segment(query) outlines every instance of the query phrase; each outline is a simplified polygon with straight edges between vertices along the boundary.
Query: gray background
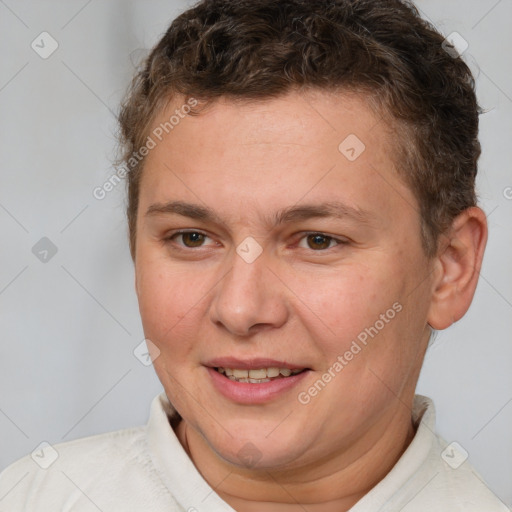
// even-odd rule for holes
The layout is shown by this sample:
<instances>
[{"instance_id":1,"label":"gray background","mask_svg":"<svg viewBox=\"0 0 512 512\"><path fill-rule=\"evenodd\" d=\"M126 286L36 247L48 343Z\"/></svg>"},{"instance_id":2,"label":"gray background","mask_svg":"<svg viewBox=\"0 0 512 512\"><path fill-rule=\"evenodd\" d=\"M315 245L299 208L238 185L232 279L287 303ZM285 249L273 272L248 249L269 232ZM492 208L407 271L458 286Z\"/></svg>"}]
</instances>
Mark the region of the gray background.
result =
<instances>
[{"instance_id":1,"label":"gray background","mask_svg":"<svg viewBox=\"0 0 512 512\"><path fill-rule=\"evenodd\" d=\"M174 17L189 4L182 1L128 1L124 0L42 1L0 0L0 35L3 51L0 66L0 231L3 237L0 253L0 425L0 470L44 441L53 443L145 423L151 399L162 389L151 366L145 367L132 353L144 338L133 285L134 275L128 249L123 183L99 201L91 193L114 173L111 162L116 150L114 113L133 72L133 64L153 45ZM460 322L440 333L428 351L417 392L432 397L436 405L438 431L448 442L456 441L468 451L471 463L505 503L512 504L512 346L510 333L512 325L512 231L509 225L512 209L512 174L510 169L512 132L512 30L512 1L423 0L416 4L445 36L456 30L470 44L463 56L476 74L479 100L488 112L481 116L481 140L483 148L478 179L478 193L489 220L490 235L479 285L471 309ZM42 59L30 46L43 30L49 32L60 46L48 59ZM45 236L57 247L57 253L44 264L32 253L32 247Z\"/></svg>"}]
</instances>

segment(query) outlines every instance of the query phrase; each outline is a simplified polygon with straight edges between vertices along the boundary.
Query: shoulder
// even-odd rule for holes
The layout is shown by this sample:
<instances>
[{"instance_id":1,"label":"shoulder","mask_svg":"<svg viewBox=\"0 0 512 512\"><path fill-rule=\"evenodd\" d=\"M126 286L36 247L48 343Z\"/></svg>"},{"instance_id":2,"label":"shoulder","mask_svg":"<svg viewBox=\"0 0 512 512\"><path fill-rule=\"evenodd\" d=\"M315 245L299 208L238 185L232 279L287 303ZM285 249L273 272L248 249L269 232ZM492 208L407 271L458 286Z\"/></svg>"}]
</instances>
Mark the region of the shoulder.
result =
<instances>
[{"instance_id":1,"label":"shoulder","mask_svg":"<svg viewBox=\"0 0 512 512\"><path fill-rule=\"evenodd\" d=\"M509 508L501 501L471 464L468 452L457 442L448 443L435 429L435 408L431 399L417 394L415 401L415 414L412 419L421 420L413 445L406 451L403 458L409 467L416 467L408 479L404 479L403 487L397 494L403 506L402 512L414 512L438 510L449 510L453 512L510 512ZM407 452L412 456L407 459Z\"/></svg>"},{"instance_id":2,"label":"shoulder","mask_svg":"<svg viewBox=\"0 0 512 512\"><path fill-rule=\"evenodd\" d=\"M32 472L31 469L42 470L51 474L50 469L55 466L62 470L68 469L79 456L81 466L90 468L107 463L114 464L120 455L126 456L128 453L132 455L142 450L144 442L144 427L136 427L94 435L52 445L47 442L43 442L31 453L19 459L6 468L0 475L0 483L9 474L17 470L26 470Z\"/></svg>"},{"instance_id":3,"label":"shoulder","mask_svg":"<svg viewBox=\"0 0 512 512\"><path fill-rule=\"evenodd\" d=\"M429 480L424 490L424 495L419 501L429 506L448 505L450 510L454 512L480 512L484 510L488 512L510 512L510 510L491 489L474 467L466 460L459 466L460 461L468 455L458 453L456 447L445 444L445 449L439 452L437 464L432 464Z\"/></svg>"},{"instance_id":4,"label":"shoulder","mask_svg":"<svg viewBox=\"0 0 512 512\"><path fill-rule=\"evenodd\" d=\"M491 489L471 464L466 450L459 444L455 442L448 443L435 429L435 406L430 398L416 394L412 412L412 419L416 429L415 437L387 476L354 507L353 512L366 512L370 510L379 510L383 512L429 512L438 511L463 512L510 512L510 510Z\"/></svg>"},{"instance_id":5,"label":"shoulder","mask_svg":"<svg viewBox=\"0 0 512 512\"><path fill-rule=\"evenodd\" d=\"M157 488L156 495L166 492L165 486L159 484L159 478L155 471L147 448L146 427L135 427L96 435L56 444L42 443L30 454L18 460L6 468L0 475L0 504L11 510L57 510L61 507L91 501L101 509L100 503L107 505L113 498L112 494L124 494L129 498L132 492L137 492L137 486L147 486L151 484Z\"/></svg>"}]
</instances>

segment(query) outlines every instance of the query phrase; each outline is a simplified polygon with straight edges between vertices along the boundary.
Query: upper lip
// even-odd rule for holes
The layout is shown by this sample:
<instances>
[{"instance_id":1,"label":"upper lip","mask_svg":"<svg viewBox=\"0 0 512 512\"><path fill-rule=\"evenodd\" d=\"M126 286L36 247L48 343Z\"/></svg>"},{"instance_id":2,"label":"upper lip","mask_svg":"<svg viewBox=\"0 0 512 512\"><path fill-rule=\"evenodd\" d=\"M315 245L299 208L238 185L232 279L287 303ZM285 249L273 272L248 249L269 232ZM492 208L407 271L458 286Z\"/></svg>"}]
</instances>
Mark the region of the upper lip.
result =
<instances>
[{"instance_id":1,"label":"upper lip","mask_svg":"<svg viewBox=\"0 0 512 512\"><path fill-rule=\"evenodd\" d=\"M216 368L220 367L234 369L259 369L272 367L293 369L303 369L308 366L289 363L284 361L280 361L268 358L256 358L244 359L244 360L232 357L219 357L207 361L203 364L208 367Z\"/></svg>"}]
</instances>

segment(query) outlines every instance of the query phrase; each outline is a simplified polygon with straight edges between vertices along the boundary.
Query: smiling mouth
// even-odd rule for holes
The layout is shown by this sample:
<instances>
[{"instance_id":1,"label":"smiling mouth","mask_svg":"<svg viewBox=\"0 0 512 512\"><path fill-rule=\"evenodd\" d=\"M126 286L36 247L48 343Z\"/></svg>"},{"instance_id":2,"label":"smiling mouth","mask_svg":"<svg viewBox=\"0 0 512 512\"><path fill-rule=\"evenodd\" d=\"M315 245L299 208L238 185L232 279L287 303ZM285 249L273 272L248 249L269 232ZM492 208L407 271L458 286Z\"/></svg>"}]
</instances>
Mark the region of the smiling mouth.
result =
<instances>
[{"instance_id":1,"label":"smiling mouth","mask_svg":"<svg viewBox=\"0 0 512 512\"><path fill-rule=\"evenodd\" d=\"M255 384L268 382L293 376L308 370L308 368L298 369L281 368L273 367L257 369L237 369L218 367L213 368L219 373L232 380L238 382Z\"/></svg>"}]
</instances>

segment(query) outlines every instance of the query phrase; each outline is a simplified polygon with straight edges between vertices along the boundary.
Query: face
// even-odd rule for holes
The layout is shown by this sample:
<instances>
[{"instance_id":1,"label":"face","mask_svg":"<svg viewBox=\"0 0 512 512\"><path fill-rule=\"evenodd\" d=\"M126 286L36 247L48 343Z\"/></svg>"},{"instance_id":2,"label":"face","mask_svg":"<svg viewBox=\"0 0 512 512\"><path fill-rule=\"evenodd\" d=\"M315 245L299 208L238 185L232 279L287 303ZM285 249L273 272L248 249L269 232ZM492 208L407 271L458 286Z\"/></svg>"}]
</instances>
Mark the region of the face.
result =
<instances>
[{"instance_id":1,"label":"face","mask_svg":"<svg viewBox=\"0 0 512 512\"><path fill-rule=\"evenodd\" d=\"M154 366L167 395L188 426L201 436L214 453L228 463L241 464L245 457L256 457L264 468L290 467L316 462L336 450L343 450L378 424L399 399L412 400L429 333L427 320L431 290L430 267L421 247L419 207L413 194L398 177L393 164L393 139L386 124L372 113L361 96L320 93L302 95L294 92L276 99L242 104L221 99L197 116L184 116L147 155L141 184L136 232L136 286L145 336L158 348ZM279 367L286 369L268 382L235 382L217 371L214 366L242 371ZM185 103L176 101L154 122L154 129L167 121ZM248 378L269 378L276 370L251 374ZM292 369L305 371L284 377Z\"/></svg>"}]
</instances>

